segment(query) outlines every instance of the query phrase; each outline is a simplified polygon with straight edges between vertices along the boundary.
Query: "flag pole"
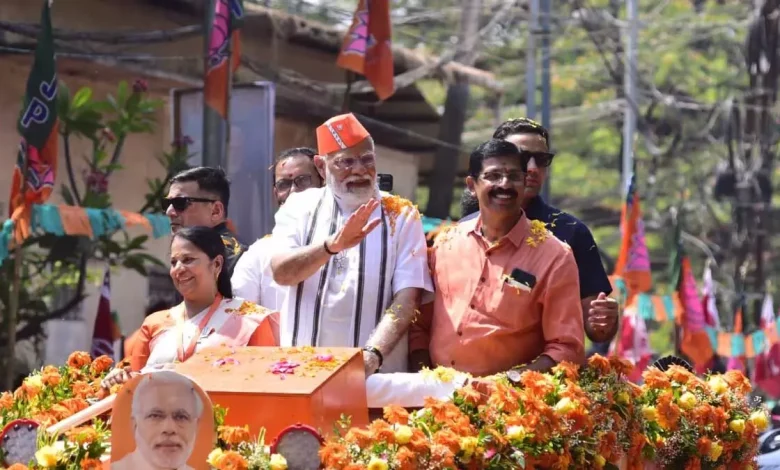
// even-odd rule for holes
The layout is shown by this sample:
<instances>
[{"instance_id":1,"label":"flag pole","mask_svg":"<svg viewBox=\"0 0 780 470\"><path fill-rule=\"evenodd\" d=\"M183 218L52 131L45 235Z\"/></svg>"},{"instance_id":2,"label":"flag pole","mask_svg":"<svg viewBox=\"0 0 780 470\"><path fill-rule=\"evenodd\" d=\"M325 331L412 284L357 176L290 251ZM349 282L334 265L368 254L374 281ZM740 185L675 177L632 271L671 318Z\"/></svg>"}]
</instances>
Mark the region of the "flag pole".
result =
<instances>
[{"instance_id":1,"label":"flag pole","mask_svg":"<svg viewBox=\"0 0 780 470\"><path fill-rule=\"evenodd\" d=\"M15 365L16 331L18 322L18 318L21 286L21 268L23 260L24 252L23 246L25 242L17 240L14 236L15 243L14 252L14 260L12 278L12 290L9 297L7 332L6 373L4 380L6 390L13 390L15 378ZM25 146L25 151L22 175L22 184L20 193L20 197L23 205L26 205L25 194L27 187L27 181L28 165L29 159L27 153L28 146ZM14 232L18 229L15 225Z\"/></svg>"}]
</instances>

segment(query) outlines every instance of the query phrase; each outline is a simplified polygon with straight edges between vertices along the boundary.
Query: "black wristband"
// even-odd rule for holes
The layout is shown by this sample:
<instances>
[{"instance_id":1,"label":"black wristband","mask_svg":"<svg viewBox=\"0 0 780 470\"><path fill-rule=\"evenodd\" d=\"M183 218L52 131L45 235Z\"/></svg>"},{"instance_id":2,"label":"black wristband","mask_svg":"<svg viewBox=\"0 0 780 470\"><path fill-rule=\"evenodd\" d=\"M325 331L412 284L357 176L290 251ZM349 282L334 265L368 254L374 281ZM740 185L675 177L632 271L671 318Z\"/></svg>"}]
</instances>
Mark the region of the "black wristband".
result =
<instances>
[{"instance_id":1,"label":"black wristband","mask_svg":"<svg viewBox=\"0 0 780 470\"><path fill-rule=\"evenodd\" d=\"M328 248L327 240L323 242L323 246L325 250L329 255L333 256L338 254L338 252L333 252Z\"/></svg>"},{"instance_id":2,"label":"black wristband","mask_svg":"<svg viewBox=\"0 0 780 470\"><path fill-rule=\"evenodd\" d=\"M379 362L378 369L382 368L384 358L383 357L382 353L378 350L378 348L372 346L368 346L363 348L363 352L364 351L375 354L378 358Z\"/></svg>"}]
</instances>

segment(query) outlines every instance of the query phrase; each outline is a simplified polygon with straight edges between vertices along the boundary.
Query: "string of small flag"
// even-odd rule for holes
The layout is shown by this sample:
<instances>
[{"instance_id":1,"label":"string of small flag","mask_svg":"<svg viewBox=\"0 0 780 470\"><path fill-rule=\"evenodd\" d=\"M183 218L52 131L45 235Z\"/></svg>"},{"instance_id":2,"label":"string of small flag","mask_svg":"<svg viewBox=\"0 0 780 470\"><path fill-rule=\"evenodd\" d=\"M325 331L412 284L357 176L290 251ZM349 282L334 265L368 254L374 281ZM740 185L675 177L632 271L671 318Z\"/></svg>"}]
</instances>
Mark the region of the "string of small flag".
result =
<instances>
[{"instance_id":1,"label":"string of small flag","mask_svg":"<svg viewBox=\"0 0 780 470\"><path fill-rule=\"evenodd\" d=\"M95 239L129 227L140 227L150 232L155 239L170 235L170 221L168 217L162 214L146 213L135 213L123 210L86 208L77 206L42 204L33 204L31 212L31 233L43 233L61 236L67 235L76 236L84 236ZM12 219L8 219L3 224L0 234L0 264L8 257L10 247L14 234L14 223Z\"/></svg>"}]
</instances>

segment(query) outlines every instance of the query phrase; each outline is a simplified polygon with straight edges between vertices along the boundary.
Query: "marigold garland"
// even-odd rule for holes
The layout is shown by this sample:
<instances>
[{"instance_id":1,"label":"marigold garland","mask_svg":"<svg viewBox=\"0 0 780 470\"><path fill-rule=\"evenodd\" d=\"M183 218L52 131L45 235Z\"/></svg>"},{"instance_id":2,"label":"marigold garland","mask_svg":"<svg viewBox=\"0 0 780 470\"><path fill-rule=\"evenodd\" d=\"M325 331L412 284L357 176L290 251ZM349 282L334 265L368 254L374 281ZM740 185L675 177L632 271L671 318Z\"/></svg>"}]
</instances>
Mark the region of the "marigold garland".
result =
<instances>
[{"instance_id":1,"label":"marigold garland","mask_svg":"<svg viewBox=\"0 0 780 470\"><path fill-rule=\"evenodd\" d=\"M392 237L395 233L396 223L397 218L408 208L413 209L415 218L420 219L420 213L416 206L409 200L397 195L382 196L381 203L385 213L387 215L390 226L390 233Z\"/></svg>"},{"instance_id":2,"label":"marigold garland","mask_svg":"<svg viewBox=\"0 0 780 470\"><path fill-rule=\"evenodd\" d=\"M393 405L384 409L384 419L373 422L368 428L350 428L346 422L321 450L320 454L326 469L347 470L359 468L421 470L454 469L483 469L506 470L520 468L557 469L589 469L616 468L619 463L630 469L643 469L646 461L654 463L657 468L704 469L740 468L756 456L757 434L768 425L767 414L748 402L749 382L739 371L713 376L706 381L677 366L665 372L653 368L645 372L645 385L640 387L625 379L634 366L623 359L594 356L584 369L564 362L547 374L529 371L522 374L519 387L500 377L491 379L488 394L483 394L471 385L458 389L453 401L427 400L424 408L414 412Z\"/></svg>"},{"instance_id":3,"label":"marigold garland","mask_svg":"<svg viewBox=\"0 0 780 470\"><path fill-rule=\"evenodd\" d=\"M488 392L469 385L459 389L451 401L428 399L422 409L412 412L398 406L386 406L383 420L376 420L366 428L350 428L348 419L340 423L334 436L330 437L319 453L326 469L432 470L443 469L590 469L615 468L642 469L647 461L659 468L716 470L743 467L756 457L758 434L769 425L768 414L747 398L752 386L744 374L734 371L702 378L674 365L664 372L652 367L643 373L644 385L640 387L625 379L634 366L622 359L593 356L584 369L564 362L548 373L524 372L517 387L501 375L482 380ZM71 415L103 395L98 384L111 365L109 357L93 360L83 353L73 353L64 367L48 366L28 377L16 392L0 394L0 426L20 417L39 419L46 424ZM32 466L12 465L9 470L39 469L78 470L102 468L101 459L109 449L110 431L101 417L90 424L69 430L62 437L42 434ZM218 444L207 461L216 470L286 470L284 457L268 453L263 434L253 441L247 427L224 426L225 409L214 407ZM423 373L443 382L452 381L457 373L453 369L439 368ZM303 347L287 352L297 359L314 355L315 349ZM328 363L336 358L320 357L317 362Z\"/></svg>"}]
</instances>

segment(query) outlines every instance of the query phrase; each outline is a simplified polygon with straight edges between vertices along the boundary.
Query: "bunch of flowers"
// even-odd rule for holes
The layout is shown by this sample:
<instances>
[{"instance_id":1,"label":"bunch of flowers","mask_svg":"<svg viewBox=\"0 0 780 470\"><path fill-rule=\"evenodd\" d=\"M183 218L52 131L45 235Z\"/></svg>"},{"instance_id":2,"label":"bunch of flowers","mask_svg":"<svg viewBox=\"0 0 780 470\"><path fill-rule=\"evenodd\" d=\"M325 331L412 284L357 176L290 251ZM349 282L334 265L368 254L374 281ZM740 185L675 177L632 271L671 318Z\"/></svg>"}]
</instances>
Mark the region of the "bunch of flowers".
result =
<instances>
[{"instance_id":1,"label":"bunch of flowers","mask_svg":"<svg viewBox=\"0 0 780 470\"><path fill-rule=\"evenodd\" d=\"M214 409L214 418L217 434L217 446L209 455L207 460L212 469L219 470L287 470L287 463L284 457L278 454L270 454L269 450L265 443L265 431L261 430L257 438L252 440L248 427L224 426L227 410L215 404Z\"/></svg>"},{"instance_id":2,"label":"bunch of flowers","mask_svg":"<svg viewBox=\"0 0 780 470\"><path fill-rule=\"evenodd\" d=\"M367 428L351 428L345 421L320 451L326 469L353 470L515 469L520 468L564 469L643 468L648 461L667 469L728 468L736 462L749 462L755 457L757 433L767 425L766 414L755 410L746 398L751 386L741 373L733 372L704 381L676 366L664 372L654 368L646 372L646 385L640 388L626 379L634 366L624 360L594 356L584 369L564 362L546 374L524 371L517 386L499 376L460 388L452 401L427 400L423 409L413 412L392 406L385 409L384 420L377 420ZM705 463L704 456L713 457Z\"/></svg>"},{"instance_id":3,"label":"bunch of flowers","mask_svg":"<svg viewBox=\"0 0 780 470\"><path fill-rule=\"evenodd\" d=\"M67 418L89 406L91 401L104 398L110 393L100 387L101 381L112 367L113 360L106 356L101 356L93 360L87 352L74 352L69 356L66 365L59 367L47 366L27 377L19 388L12 393L4 391L0 396L0 429L13 420L24 418L33 419L45 427Z\"/></svg>"},{"instance_id":4,"label":"bunch of flowers","mask_svg":"<svg viewBox=\"0 0 780 470\"><path fill-rule=\"evenodd\" d=\"M757 451L757 436L769 425L766 413L757 409L756 403L751 403L748 397L752 385L740 371L730 371L723 375L713 375L705 380L678 366L671 366L665 373L653 368L645 370L643 393L639 399L645 419L643 433L647 438L648 443L643 453L660 468L681 469L702 469L745 468L746 462L751 462Z\"/></svg>"}]
</instances>

